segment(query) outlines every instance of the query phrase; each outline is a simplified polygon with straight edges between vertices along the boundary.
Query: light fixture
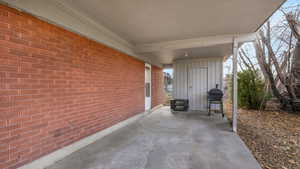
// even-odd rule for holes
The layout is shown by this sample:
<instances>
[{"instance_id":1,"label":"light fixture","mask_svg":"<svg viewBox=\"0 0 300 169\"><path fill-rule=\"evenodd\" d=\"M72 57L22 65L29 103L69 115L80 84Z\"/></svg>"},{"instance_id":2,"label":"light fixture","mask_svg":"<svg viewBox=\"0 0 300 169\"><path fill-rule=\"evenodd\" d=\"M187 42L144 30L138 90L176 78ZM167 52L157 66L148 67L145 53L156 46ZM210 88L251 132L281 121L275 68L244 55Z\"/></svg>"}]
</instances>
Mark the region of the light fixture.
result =
<instances>
[{"instance_id":1,"label":"light fixture","mask_svg":"<svg viewBox=\"0 0 300 169\"><path fill-rule=\"evenodd\" d=\"M186 58L188 55L188 53L186 51L184 55Z\"/></svg>"}]
</instances>

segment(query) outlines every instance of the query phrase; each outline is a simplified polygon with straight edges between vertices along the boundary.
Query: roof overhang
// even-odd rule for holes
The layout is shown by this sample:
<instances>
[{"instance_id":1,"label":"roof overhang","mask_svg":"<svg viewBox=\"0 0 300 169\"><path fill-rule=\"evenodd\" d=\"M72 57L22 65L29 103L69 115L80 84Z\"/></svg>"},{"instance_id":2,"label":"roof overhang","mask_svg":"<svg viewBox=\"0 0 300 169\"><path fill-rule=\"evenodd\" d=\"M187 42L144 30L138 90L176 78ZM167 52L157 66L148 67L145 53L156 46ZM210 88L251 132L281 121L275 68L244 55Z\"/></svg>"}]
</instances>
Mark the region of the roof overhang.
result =
<instances>
[{"instance_id":1,"label":"roof overhang","mask_svg":"<svg viewBox=\"0 0 300 169\"><path fill-rule=\"evenodd\" d=\"M160 66L163 64L171 64L177 58L187 52L193 57L203 57L197 55L218 55L222 58L231 53L233 39L239 42L251 41L254 37L255 32L276 9L278 9L285 0L232 0L228 1L212 0L155 0L151 1L143 0L91 0L87 1L77 0L0 0L14 7L29 13L49 22L56 24L86 37L97 41L142 60Z\"/></svg>"}]
</instances>

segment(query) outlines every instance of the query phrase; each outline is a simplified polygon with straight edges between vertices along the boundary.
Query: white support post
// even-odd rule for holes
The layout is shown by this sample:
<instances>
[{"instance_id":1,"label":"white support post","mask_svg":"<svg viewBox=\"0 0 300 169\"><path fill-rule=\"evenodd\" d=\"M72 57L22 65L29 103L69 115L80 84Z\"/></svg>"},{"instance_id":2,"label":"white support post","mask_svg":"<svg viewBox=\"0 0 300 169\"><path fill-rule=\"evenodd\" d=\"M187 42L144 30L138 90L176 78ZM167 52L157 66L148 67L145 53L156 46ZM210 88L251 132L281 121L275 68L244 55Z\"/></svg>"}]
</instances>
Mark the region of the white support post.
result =
<instances>
[{"instance_id":1,"label":"white support post","mask_svg":"<svg viewBox=\"0 0 300 169\"><path fill-rule=\"evenodd\" d=\"M233 132L237 132L237 123L238 105L237 98L238 94L237 77L237 66L238 48L238 43L236 39L234 37L233 42L233 71L232 80L233 78L232 87L232 96L233 100L232 107L232 122Z\"/></svg>"}]
</instances>

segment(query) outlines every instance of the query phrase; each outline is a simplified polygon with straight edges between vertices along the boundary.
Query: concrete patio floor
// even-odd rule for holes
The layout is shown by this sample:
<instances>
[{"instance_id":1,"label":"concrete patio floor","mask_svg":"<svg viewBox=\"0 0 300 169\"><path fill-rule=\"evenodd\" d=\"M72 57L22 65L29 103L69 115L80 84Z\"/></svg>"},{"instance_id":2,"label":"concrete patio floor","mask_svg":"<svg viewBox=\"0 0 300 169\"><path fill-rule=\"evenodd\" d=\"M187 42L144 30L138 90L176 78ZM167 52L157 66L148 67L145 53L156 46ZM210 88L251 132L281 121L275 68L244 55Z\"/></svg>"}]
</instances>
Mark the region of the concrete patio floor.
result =
<instances>
[{"instance_id":1,"label":"concrete patio floor","mask_svg":"<svg viewBox=\"0 0 300 169\"><path fill-rule=\"evenodd\" d=\"M168 107L162 107L138 121L119 130L72 154L60 161L59 161L46 169L261 169L258 163L239 137L239 136L232 132L229 124L227 120L221 118L219 114L209 117L206 114L198 112L188 113L180 113L173 115Z\"/></svg>"}]
</instances>

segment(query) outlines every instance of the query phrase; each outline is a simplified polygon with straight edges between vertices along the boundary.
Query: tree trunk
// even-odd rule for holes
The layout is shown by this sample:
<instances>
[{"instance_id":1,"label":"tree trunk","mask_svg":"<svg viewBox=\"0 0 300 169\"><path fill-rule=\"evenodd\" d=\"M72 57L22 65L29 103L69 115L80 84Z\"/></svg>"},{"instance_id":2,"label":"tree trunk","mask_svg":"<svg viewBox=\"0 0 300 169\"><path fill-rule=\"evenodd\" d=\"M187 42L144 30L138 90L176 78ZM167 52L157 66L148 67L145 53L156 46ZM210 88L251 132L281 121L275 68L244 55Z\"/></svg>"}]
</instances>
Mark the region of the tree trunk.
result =
<instances>
[{"instance_id":1,"label":"tree trunk","mask_svg":"<svg viewBox=\"0 0 300 169\"><path fill-rule=\"evenodd\" d=\"M292 70L292 73L295 79L295 89L297 98L300 99L300 40L298 40L298 41L295 48L294 55L294 62L292 68L293 66Z\"/></svg>"},{"instance_id":2,"label":"tree trunk","mask_svg":"<svg viewBox=\"0 0 300 169\"><path fill-rule=\"evenodd\" d=\"M283 109L287 109L288 108L290 104L290 100L286 97L281 94L278 89L274 78L273 73L271 69L270 63L267 63L266 60L265 52L263 51L262 42L261 44L259 40L255 43L256 55L261 71L264 72L265 76L268 81L272 92L275 97L279 100L281 104Z\"/></svg>"}]
</instances>

